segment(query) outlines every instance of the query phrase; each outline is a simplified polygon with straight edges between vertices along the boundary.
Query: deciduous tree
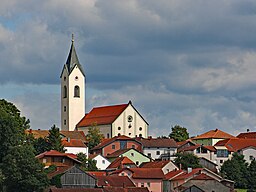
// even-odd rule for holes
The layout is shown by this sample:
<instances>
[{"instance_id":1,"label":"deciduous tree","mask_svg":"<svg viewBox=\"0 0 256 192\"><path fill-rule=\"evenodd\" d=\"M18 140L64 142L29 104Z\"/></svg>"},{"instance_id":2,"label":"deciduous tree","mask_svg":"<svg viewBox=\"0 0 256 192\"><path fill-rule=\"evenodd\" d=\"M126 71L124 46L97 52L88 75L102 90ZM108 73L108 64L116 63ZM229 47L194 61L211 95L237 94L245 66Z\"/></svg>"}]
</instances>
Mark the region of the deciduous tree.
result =
<instances>
[{"instance_id":1,"label":"deciduous tree","mask_svg":"<svg viewBox=\"0 0 256 192\"><path fill-rule=\"evenodd\" d=\"M93 124L90 128L89 126L88 133L86 136L86 137L88 141L88 145L89 149L91 149L96 146L101 142L104 137L104 136L100 131L96 124Z\"/></svg>"},{"instance_id":2,"label":"deciduous tree","mask_svg":"<svg viewBox=\"0 0 256 192\"><path fill-rule=\"evenodd\" d=\"M172 127L172 131L169 135L169 137L173 139L177 142L184 141L188 139L189 137L189 133L188 133L186 128L184 127L178 126L180 125L174 125L176 126Z\"/></svg>"},{"instance_id":3,"label":"deciduous tree","mask_svg":"<svg viewBox=\"0 0 256 192\"><path fill-rule=\"evenodd\" d=\"M94 171L98 170L97 166L96 165L96 161L91 159L88 159L86 155L87 154L82 153L78 153L77 155L77 159L82 162L81 167L83 170L88 171Z\"/></svg>"},{"instance_id":4,"label":"deciduous tree","mask_svg":"<svg viewBox=\"0 0 256 192\"><path fill-rule=\"evenodd\" d=\"M174 161L177 166L178 166L182 165L181 166L182 169L193 168L198 168L202 167L199 163L199 158L193 154L187 153L177 153L176 156L177 156Z\"/></svg>"}]
</instances>

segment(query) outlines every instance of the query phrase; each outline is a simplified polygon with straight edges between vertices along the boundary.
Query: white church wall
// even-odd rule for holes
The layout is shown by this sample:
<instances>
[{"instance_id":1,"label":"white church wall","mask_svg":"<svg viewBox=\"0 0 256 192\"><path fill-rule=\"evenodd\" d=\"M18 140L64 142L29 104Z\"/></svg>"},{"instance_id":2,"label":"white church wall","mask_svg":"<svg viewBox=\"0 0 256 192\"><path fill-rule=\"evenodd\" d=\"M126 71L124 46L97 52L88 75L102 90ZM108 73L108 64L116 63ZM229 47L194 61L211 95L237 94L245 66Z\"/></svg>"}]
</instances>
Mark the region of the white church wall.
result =
<instances>
[{"instance_id":1,"label":"white church wall","mask_svg":"<svg viewBox=\"0 0 256 192\"><path fill-rule=\"evenodd\" d=\"M81 152L85 154L86 154L87 158L88 156L88 147L64 147L65 151L66 149L65 153L68 153L77 154Z\"/></svg>"}]
</instances>

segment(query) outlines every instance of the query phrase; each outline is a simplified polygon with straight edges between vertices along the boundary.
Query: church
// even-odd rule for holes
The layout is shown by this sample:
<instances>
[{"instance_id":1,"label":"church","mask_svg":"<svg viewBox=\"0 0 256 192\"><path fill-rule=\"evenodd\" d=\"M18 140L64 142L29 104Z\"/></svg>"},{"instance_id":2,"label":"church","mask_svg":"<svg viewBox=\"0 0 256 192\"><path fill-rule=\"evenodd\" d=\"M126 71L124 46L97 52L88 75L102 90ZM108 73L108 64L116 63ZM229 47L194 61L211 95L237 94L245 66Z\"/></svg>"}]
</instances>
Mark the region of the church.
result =
<instances>
[{"instance_id":1,"label":"church","mask_svg":"<svg viewBox=\"0 0 256 192\"><path fill-rule=\"evenodd\" d=\"M146 138L148 135L148 123L133 105L131 101L125 104L120 104L108 106L104 106L94 107L89 113L85 114L86 98L86 76L83 68L79 61L75 48L74 43L74 38L72 34L71 46L66 63L64 65L60 76L61 80L61 131L72 131L77 130L82 131L87 134L89 127L95 126L99 128L102 134L104 134L105 138L111 138L120 135L124 135L130 137L142 137Z\"/></svg>"}]
</instances>

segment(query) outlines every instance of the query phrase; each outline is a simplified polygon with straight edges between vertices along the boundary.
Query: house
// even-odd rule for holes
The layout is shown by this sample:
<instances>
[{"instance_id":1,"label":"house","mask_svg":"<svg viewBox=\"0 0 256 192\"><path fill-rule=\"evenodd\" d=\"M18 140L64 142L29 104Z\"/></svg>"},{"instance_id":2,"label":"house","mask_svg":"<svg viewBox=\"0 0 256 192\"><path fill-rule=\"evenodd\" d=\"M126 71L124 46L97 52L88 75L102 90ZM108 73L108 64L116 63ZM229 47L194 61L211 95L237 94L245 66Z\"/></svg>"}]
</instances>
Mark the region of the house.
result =
<instances>
[{"instance_id":1,"label":"house","mask_svg":"<svg viewBox=\"0 0 256 192\"><path fill-rule=\"evenodd\" d=\"M164 174L166 174L171 171L176 170L178 170L178 167L170 160L157 160L159 161L145 162L140 165L141 168L161 168Z\"/></svg>"},{"instance_id":2,"label":"house","mask_svg":"<svg viewBox=\"0 0 256 192\"><path fill-rule=\"evenodd\" d=\"M81 139L76 139L64 138L66 139L62 139L62 144L64 147L66 153L74 153L72 154L84 153L88 158L88 148L85 144Z\"/></svg>"},{"instance_id":3,"label":"house","mask_svg":"<svg viewBox=\"0 0 256 192\"><path fill-rule=\"evenodd\" d=\"M215 160L220 168L224 161L225 161L231 158L233 152L237 152L243 155L244 155L245 160L249 163L256 157L256 149L255 151L256 145L256 139L252 139L234 138L229 138L231 139L227 139L217 142L214 147L216 148Z\"/></svg>"},{"instance_id":4,"label":"house","mask_svg":"<svg viewBox=\"0 0 256 192\"><path fill-rule=\"evenodd\" d=\"M151 159L142 153L141 153L135 149L133 148L129 148L131 149L123 149L116 151L113 153L106 156L106 158L108 158L112 163L116 158L121 157L127 157L138 166L142 163L144 162L148 162L152 160Z\"/></svg>"},{"instance_id":5,"label":"house","mask_svg":"<svg viewBox=\"0 0 256 192\"><path fill-rule=\"evenodd\" d=\"M128 168L132 168L137 167L136 164L127 157L119 157L117 158L105 169L109 170L113 170L122 169L127 167Z\"/></svg>"},{"instance_id":6,"label":"house","mask_svg":"<svg viewBox=\"0 0 256 192\"><path fill-rule=\"evenodd\" d=\"M131 101L126 104L114 105L110 106L96 107L91 110L88 114L86 114L76 126L76 129L80 131L84 131L85 134L87 134L90 127L94 125L98 127L103 135L104 133L105 138L111 138L120 135L125 135L129 137L137 137L135 136L143 137L147 137L148 133L148 123L133 105Z\"/></svg>"},{"instance_id":7,"label":"house","mask_svg":"<svg viewBox=\"0 0 256 192\"><path fill-rule=\"evenodd\" d=\"M136 138L136 140L140 142L142 145L142 149L144 154L153 159L160 159L167 160L174 159L174 155L177 151L177 146L176 142L172 139L168 138L155 138L150 137L146 138Z\"/></svg>"},{"instance_id":8,"label":"house","mask_svg":"<svg viewBox=\"0 0 256 192\"><path fill-rule=\"evenodd\" d=\"M171 181L174 178L184 173L182 170L174 169L176 170L173 170L169 172L166 175L165 173L165 177L163 181L163 192L172 192Z\"/></svg>"},{"instance_id":9,"label":"house","mask_svg":"<svg viewBox=\"0 0 256 192\"><path fill-rule=\"evenodd\" d=\"M51 187L49 192L149 192L147 188L145 187L112 187L96 188L90 188L70 189L55 188L53 187L52 189Z\"/></svg>"},{"instance_id":10,"label":"house","mask_svg":"<svg viewBox=\"0 0 256 192\"><path fill-rule=\"evenodd\" d=\"M256 139L256 132L249 132L249 131L245 133L239 133L241 134L237 135L237 138L252 139Z\"/></svg>"},{"instance_id":11,"label":"house","mask_svg":"<svg viewBox=\"0 0 256 192\"><path fill-rule=\"evenodd\" d=\"M114 175L116 174L120 176L128 176L133 182L138 187L147 187L149 191L154 192L161 192L163 189L163 183L164 175L161 168L125 168L121 170L118 170L112 173Z\"/></svg>"},{"instance_id":12,"label":"house","mask_svg":"<svg viewBox=\"0 0 256 192\"><path fill-rule=\"evenodd\" d=\"M124 135L119 135L121 136L116 136L112 138L103 140L100 144L91 149L91 153L94 154L101 154L102 156L106 156L118 150L122 149L126 149L133 148L139 150L137 151L141 151L141 143L134 139Z\"/></svg>"},{"instance_id":13,"label":"house","mask_svg":"<svg viewBox=\"0 0 256 192\"><path fill-rule=\"evenodd\" d=\"M178 142L177 143L177 150L178 152L182 150L180 149L186 148L191 146L195 146L197 144L191 141L193 140L189 139L184 141Z\"/></svg>"},{"instance_id":14,"label":"house","mask_svg":"<svg viewBox=\"0 0 256 192\"><path fill-rule=\"evenodd\" d=\"M110 161L106 158L104 157L100 154L92 154L94 155L89 155L89 159L91 159L95 161L96 161L96 166L98 169L99 170L104 170L110 165Z\"/></svg>"},{"instance_id":15,"label":"house","mask_svg":"<svg viewBox=\"0 0 256 192\"><path fill-rule=\"evenodd\" d=\"M212 161L204 157L199 157L199 163L202 167L206 168L211 171L215 173L218 173L218 165Z\"/></svg>"},{"instance_id":16,"label":"house","mask_svg":"<svg viewBox=\"0 0 256 192\"><path fill-rule=\"evenodd\" d=\"M209 160L213 161L214 157L214 152L215 154L216 150L214 146L207 146L199 144L196 144L191 146L179 148L178 151L178 152L185 153L190 153L195 155L199 157L203 157Z\"/></svg>"},{"instance_id":17,"label":"house","mask_svg":"<svg viewBox=\"0 0 256 192\"><path fill-rule=\"evenodd\" d=\"M210 176L203 173L200 174L194 177L185 183L176 188L175 187L175 191L188 191L189 187L191 189L193 186L198 189L201 189L198 191L209 192L214 192L212 191L221 192L228 192L232 191L232 188L226 186L219 181Z\"/></svg>"},{"instance_id":18,"label":"house","mask_svg":"<svg viewBox=\"0 0 256 192\"><path fill-rule=\"evenodd\" d=\"M196 137L192 138L192 141L198 144L204 145L207 146L214 146L218 141L231 138L235 138L235 137L229 134L218 129L214 129L216 130L211 130L207 132Z\"/></svg>"},{"instance_id":19,"label":"house","mask_svg":"<svg viewBox=\"0 0 256 192\"><path fill-rule=\"evenodd\" d=\"M49 150L51 151L47 151L36 156L37 159L47 167L51 165L56 165L58 167L67 166L71 166L79 164L81 164L81 162L77 160L75 155L73 154L62 153L55 150Z\"/></svg>"}]
</instances>

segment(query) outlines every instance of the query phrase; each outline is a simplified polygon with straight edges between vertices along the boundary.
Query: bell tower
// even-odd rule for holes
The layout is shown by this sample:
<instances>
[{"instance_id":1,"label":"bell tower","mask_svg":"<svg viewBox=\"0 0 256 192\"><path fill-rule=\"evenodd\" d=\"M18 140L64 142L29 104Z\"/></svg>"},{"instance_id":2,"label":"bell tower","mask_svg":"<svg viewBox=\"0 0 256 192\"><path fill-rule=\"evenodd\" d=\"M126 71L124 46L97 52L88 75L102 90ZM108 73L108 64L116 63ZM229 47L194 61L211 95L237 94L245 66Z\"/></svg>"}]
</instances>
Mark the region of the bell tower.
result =
<instances>
[{"instance_id":1,"label":"bell tower","mask_svg":"<svg viewBox=\"0 0 256 192\"><path fill-rule=\"evenodd\" d=\"M85 74L81 64L79 62L74 45L74 35L72 34L71 46L67 60L63 67L60 78L61 78L61 130L68 131L74 131L77 123L84 117L85 113Z\"/></svg>"}]
</instances>

